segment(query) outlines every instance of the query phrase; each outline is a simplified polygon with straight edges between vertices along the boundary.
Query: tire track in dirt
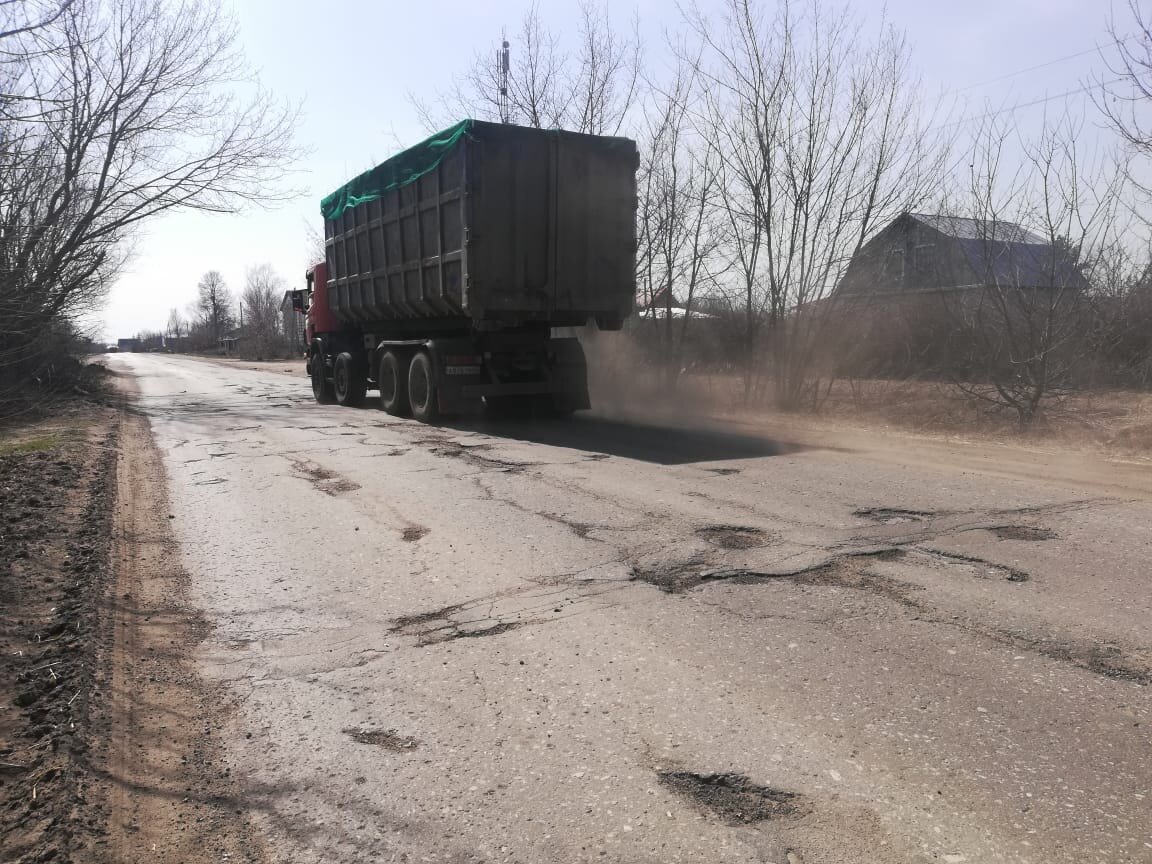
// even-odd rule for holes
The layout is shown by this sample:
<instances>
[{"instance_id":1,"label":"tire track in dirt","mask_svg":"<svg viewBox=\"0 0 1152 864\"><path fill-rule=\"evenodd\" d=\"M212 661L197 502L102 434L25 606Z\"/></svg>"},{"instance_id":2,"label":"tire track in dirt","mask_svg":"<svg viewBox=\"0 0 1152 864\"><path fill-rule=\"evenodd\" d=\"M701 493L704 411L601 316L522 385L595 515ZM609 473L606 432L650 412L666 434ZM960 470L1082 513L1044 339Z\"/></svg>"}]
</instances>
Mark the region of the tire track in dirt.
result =
<instances>
[{"instance_id":1,"label":"tire track in dirt","mask_svg":"<svg viewBox=\"0 0 1152 864\"><path fill-rule=\"evenodd\" d=\"M266 859L245 815L246 800L222 764L217 736L227 715L220 693L199 678L190 652L207 633L207 626L189 601L187 579L179 564L179 552L170 530L162 462L143 417L126 416L122 429L121 455L117 465L117 498L112 555L115 574L106 602L107 642L103 664L107 670L104 776L108 815L108 859L118 862L168 862L188 864L225 861L258 864Z\"/></svg>"}]
</instances>

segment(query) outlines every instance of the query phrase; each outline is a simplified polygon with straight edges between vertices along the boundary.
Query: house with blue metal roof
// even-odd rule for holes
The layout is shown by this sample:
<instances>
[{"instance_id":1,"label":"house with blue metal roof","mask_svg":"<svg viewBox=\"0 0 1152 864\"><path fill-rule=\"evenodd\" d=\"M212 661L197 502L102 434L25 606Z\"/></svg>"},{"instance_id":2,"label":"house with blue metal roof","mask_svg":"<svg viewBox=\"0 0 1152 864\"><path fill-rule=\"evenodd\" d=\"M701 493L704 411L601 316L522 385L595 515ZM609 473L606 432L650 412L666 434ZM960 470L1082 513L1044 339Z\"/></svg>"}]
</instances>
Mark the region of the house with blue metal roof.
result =
<instances>
[{"instance_id":1,"label":"house with blue metal roof","mask_svg":"<svg viewBox=\"0 0 1152 864\"><path fill-rule=\"evenodd\" d=\"M1087 284L1076 263L1075 252L1066 243L1052 242L1012 222L905 212L864 245L853 257L835 292L840 298L917 295L977 291L983 289L1040 289L1080 293Z\"/></svg>"}]
</instances>

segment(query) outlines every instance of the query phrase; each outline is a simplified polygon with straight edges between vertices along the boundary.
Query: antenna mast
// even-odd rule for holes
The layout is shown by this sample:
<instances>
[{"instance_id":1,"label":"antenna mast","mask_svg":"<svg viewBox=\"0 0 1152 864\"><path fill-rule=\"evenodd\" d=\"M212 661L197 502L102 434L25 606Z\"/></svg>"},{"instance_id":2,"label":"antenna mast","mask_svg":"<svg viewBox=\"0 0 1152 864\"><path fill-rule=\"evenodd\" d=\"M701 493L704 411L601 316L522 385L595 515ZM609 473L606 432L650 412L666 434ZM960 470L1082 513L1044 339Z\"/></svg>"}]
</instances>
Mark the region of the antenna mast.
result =
<instances>
[{"instance_id":1,"label":"antenna mast","mask_svg":"<svg viewBox=\"0 0 1152 864\"><path fill-rule=\"evenodd\" d=\"M512 122L508 85L510 66L509 43L505 37L504 31L502 31L502 45L497 54L497 74L499 83L498 100L498 110L501 123L508 124Z\"/></svg>"}]
</instances>

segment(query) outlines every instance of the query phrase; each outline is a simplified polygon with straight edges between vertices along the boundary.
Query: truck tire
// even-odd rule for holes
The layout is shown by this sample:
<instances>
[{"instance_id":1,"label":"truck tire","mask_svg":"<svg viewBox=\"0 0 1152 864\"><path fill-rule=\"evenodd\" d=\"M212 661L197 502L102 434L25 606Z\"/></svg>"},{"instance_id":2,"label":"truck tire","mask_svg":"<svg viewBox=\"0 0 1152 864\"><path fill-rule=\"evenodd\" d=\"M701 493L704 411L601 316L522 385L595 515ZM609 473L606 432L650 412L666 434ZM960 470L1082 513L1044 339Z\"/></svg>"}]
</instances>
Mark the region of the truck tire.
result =
<instances>
[{"instance_id":1,"label":"truck tire","mask_svg":"<svg viewBox=\"0 0 1152 864\"><path fill-rule=\"evenodd\" d=\"M582 407L578 399L568 394L556 394L551 397L551 404L548 406L550 415L558 419L565 419L569 418Z\"/></svg>"},{"instance_id":2,"label":"truck tire","mask_svg":"<svg viewBox=\"0 0 1152 864\"><path fill-rule=\"evenodd\" d=\"M331 404L336 401L332 382L328 380L325 375L324 355L318 352L311 355L309 362L309 369L314 397L317 403L324 404Z\"/></svg>"},{"instance_id":3,"label":"truck tire","mask_svg":"<svg viewBox=\"0 0 1152 864\"><path fill-rule=\"evenodd\" d=\"M426 423L435 423L439 417L439 406L434 365L427 351L419 351L413 357L409 366L408 383L408 392L412 416L419 421Z\"/></svg>"},{"instance_id":4,"label":"truck tire","mask_svg":"<svg viewBox=\"0 0 1152 864\"><path fill-rule=\"evenodd\" d=\"M333 385L336 402L345 407L357 407L363 403L367 389L367 380L363 362L348 352L342 352L336 358L334 366Z\"/></svg>"},{"instance_id":5,"label":"truck tire","mask_svg":"<svg viewBox=\"0 0 1152 864\"><path fill-rule=\"evenodd\" d=\"M389 350L384 352L380 359L377 379L380 393L380 408L392 416L407 416L410 412L408 384L408 367L402 355Z\"/></svg>"},{"instance_id":6,"label":"truck tire","mask_svg":"<svg viewBox=\"0 0 1152 864\"><path fill-rule=\"evenodd\" d=\"M587 382L587 365L583 349L577 338L554 338L551 343L553 358L552 373L555 379L563 385L563 389L552 396L546 410L555 417L565 418L580 410L588 409L590 405Z\"/></svg>"}]
</instances>

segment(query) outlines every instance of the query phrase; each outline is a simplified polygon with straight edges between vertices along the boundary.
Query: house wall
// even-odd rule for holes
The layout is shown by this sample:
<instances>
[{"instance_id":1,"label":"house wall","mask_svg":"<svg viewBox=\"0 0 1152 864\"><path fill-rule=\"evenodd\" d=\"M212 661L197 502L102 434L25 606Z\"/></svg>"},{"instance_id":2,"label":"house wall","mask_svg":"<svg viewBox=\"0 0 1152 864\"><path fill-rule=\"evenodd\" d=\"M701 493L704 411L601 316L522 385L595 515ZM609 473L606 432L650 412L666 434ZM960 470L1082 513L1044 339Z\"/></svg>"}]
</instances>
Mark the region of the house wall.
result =
<instances>
[{"instance_id":1,"label":"house wall","mask_svg":"<svg viewBox=\"0 0 1152 864\"><path fill-rule=\"evenodd\" d=\"M978 281L962 251L953 239L905 215L896 220L865 245L853 259L837 289L837 293L855 295L931 291L972 284Z\"/></svg>"}]
</instances>

